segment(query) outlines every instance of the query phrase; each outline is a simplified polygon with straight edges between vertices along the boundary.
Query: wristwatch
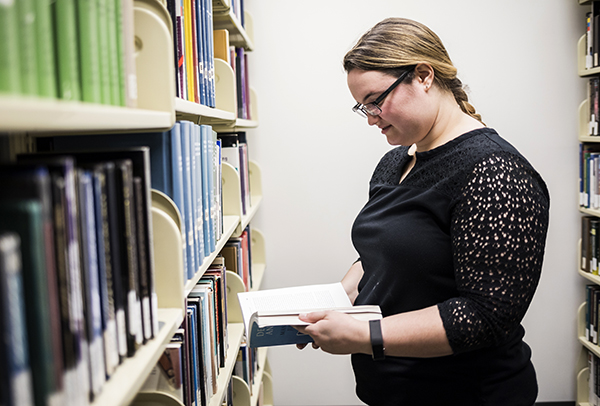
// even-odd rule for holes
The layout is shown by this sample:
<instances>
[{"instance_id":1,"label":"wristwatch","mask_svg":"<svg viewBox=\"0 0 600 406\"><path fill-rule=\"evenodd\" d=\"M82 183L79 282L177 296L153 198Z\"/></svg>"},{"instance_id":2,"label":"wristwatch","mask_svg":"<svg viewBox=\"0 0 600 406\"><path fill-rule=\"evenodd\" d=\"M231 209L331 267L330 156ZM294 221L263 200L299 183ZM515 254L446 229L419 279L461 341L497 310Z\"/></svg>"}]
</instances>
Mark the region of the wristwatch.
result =
<instances>
[{"instance_id":1,"label":"wristwatch","mask_svg":"<svg viewBox=\"0 0 600 406\"><path fill-rule=\"evenodd\" d=\"M380 319L374 320L369 320L370 338L372 349L372 356L375 361L381 360L385 359L383 340Z\"/></svg>"}]
</instances>

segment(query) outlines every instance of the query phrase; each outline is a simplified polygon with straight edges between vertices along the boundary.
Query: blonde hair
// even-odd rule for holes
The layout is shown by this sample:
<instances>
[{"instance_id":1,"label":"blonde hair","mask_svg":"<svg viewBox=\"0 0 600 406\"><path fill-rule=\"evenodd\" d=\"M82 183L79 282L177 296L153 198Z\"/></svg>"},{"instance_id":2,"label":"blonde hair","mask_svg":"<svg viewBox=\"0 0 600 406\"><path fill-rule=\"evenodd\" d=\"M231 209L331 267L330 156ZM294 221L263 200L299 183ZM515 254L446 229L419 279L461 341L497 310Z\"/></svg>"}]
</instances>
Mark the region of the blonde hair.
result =
<instances>
[{"instance_id":1,"label":"blonde hair","mask_svg":"<svg viewBox=\"0 0 600 406\"><path fill-rule=\"evenodd\" d=\"M343 60L343 65L346 72L356 69L368 71L373 70L382 71L397 76L408 67L423 63L429 64L434 70L434 81L439 87L452 93L462 111L483 123L480 115L476 113L474 106L469 103L468 98L462 83L457 76L457 70L454 66L441 40L434 32L424 25L413 20L400 18L388 18L378 23L361 37L356 44L345 56Z\"/></svg>"}]
</instances>

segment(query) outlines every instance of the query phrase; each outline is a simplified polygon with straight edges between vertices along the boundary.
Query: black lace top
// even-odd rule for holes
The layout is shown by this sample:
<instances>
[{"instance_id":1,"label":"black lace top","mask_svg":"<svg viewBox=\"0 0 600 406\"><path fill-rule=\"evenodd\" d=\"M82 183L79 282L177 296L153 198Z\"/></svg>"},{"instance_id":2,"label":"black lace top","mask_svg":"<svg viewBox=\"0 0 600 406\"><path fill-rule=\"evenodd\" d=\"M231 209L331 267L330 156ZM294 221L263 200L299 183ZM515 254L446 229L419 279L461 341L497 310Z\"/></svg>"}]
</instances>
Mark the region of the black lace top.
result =
<instances>
[{"instance_id":1,"label":"black lace top","mask_svg":"<svg viewBox=\"0 0 600 406\"><path fill-rule=\"evenodd\" d=\"M415 166L400 184L402 169L410 160L407 147L398 147L387 153L378 164L370 183L369 200L356 219L352 232L353 242L360 256L365 274L360 283L356 304L380 304L384 316L437 305L451 346L455 355L427 360L407 359L390 357L380 365L360 356L353 356L359 395L367 382L371 389L388 380L379 374L400 371L411 387L416 388L412 379L418 371L428 378L424 365L440 367L441 363L455 373L452 365L459 360L470 376L481 359L503 359L510 365L501 373L509 375L530 366L528 347L522 342L523 330L520 323L532 299L540 276L548 223L549 195L543 180L522 155L492 129L484 128L467 133L436 149L417 154ZM509 348L519 350L519 356L506 354Z\"/></svg>"}]
</instances>

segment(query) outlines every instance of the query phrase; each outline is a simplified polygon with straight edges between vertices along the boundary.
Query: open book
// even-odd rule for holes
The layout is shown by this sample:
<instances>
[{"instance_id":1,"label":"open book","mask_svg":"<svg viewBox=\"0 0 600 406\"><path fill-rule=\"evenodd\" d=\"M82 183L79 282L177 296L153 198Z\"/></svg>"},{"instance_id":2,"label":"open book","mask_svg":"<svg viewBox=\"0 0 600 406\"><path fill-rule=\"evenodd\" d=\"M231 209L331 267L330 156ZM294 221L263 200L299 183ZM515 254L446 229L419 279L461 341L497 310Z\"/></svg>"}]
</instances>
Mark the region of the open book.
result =
<instances>
[{"instance_id":1,"label":"open book","mask_svg":"<svg viewBox=\"0 0 600 406\"><path fill-rule=\"evenodd\" d=\"M310 324L299 320L299 314L320 310L333 310L347 313L360 320L381 319L381 312L379 306L373 305L353 306L340 282L332 284L314 285L238 293L239 300L249 347L255 347L274 346L291 344L308 343L313 341L310 336L301 333L293 327Z\"/></svg>"}]
</instances>

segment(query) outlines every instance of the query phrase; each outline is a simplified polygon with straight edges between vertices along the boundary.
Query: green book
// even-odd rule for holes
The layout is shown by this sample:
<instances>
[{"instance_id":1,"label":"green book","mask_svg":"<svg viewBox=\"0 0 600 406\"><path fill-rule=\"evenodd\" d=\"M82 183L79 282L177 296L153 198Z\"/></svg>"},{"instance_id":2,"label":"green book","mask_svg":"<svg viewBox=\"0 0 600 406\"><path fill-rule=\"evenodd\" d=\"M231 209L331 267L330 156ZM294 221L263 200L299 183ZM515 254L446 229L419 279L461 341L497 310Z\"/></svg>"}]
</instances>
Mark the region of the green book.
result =
<instances>
[{"instance_id":1,"label":"green book","mask_svg":"<svg viewBox=\"0 0 600 406\"><path fill-rule=\"evenodd\" d=\"M97 103L102 103L100 77L100 59L98 17L98 4L97 0L77 0L77 5L79 48L82 100L86 102Z\"/></svg>"},{"instance_id":2,"label":"green book","mask_svg":"<svg viewBox=\"0 0 600 406\"><path fill-rule=\"evenodd\" d=\"M118 103L119 106L126 106L126 83L124 63L125 59L124 42L123 29L124 31L123 20L123 6L121 0L115 0L116 26L117 71L118 75L117 89Z\"/></svg>"},{"instance_id":3,"label":"green book","mask_svg":"<svg viewBox=\"0 0 600 406\"><path fill-rule=\"evenodd\" d=\"M38 91L38 95L44 97L53 98L57 98L57 90L53 33L51 10L51 0L34 0L36 16L35 25L35 34L36 38Z\"/></svg>"},{"instance_id":4,"label":"green book","mask_svg":"<svg viewBox=\"0 0 600 406\"><path fill-rule=\"evenodd\" d=\"M58 90L59 98L66 100L71 100L76 101L81 100L80 75L79 66L77 40L76 17L75 0L55 0L52 6L54 21L56 52L57 58Z\"/></svg>"},{"instance_id":5,"label":"green book","mask_svg":"<svg viewBox=\"0 0 600 406\"><path fill-rule=\"evenodd\" d=\"M119 56L118 37L117 33L119 28L118 25L118 14L120 17L121 8L119 0L108 0L107 16L108 28L108 54L110 77L110 92L111 96L110 100L110 104L116 106L120 105L120 95L119 84L120 80L119 69Z\"/></svg>"},{"instance_id":6,"label":"green book","mask_svg":"<svg viewBox=\"0 0 600 406\"><path fill-rule=\"evenodd\" d=\"M101 100L102 104L111 104L110 67L109 38L108 27L109 2L114 0L98 0L98 35L100 58L99 70L100 74Z\"/></svg>"},{"instance_id":7,"label":"green book","mask_svg":"<svg viewBox=\"0 0 600 406\"><path fill-rule=\"evenodd\" d=\"M20 63L21 93L25 95L38 95L38 90L37 59L36 37L35 33L36 15L34 0L16 0L18 39Z\"/></svg>"},{"instance_id":8,"label":"green book","mask_svg":"<svg viewBox=\"0 0 600 406\"><path fill-rule=\"evenodd\" d=\"M48 398L55 389L52 342L49 308L48 283L46 273L45 238L42 203L38 200L20 199L2 199L0 203L0 229L18 234L21 241L22 264L25 310L29 352L36 406L46 405Z\"/></svg>"},{"instance_id":9,"label":"green book","mask_svg":"<svg viewBox=\"0 0 600 406\"><path fill-rule=\"evenodd\" d=\"M17 94L21 92L20 77L20 62L18 40L18 34L16 16L16 2L0 2L0 94Z\"/></svg>"}]
</instances>

